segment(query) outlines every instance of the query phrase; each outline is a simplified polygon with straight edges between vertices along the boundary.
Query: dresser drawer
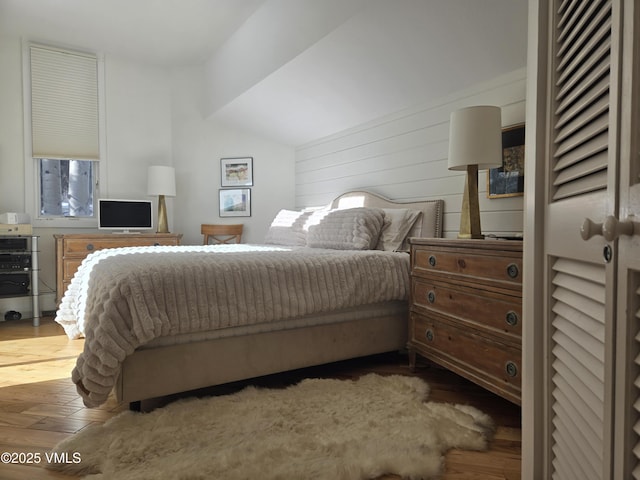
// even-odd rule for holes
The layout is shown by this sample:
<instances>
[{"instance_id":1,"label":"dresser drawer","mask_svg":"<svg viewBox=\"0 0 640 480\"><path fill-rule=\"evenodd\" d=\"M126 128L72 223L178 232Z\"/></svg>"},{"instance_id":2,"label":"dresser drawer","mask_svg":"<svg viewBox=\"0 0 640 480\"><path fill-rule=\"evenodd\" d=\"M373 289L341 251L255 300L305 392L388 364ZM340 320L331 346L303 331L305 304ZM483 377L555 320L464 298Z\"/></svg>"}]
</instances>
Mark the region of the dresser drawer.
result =
<instances>
[{"instance_id":1,"label":"dresser drawer","mask_svg":"<svg viewBox=\"0 0 640 480\"><path fill-rule=\"evenodd\" d=\"M135 246L173 245L177 244L175 240L163 238L149 238L141 237L138 239L125 239L114 236L114 238L78 239L65 239L63 249L65 255L81 255L85 256L91 252L107 248L113 248Z\"/></svg>"},{"instance_id":2,"label":"dresser drawer","mask_svg":"<svg viewBox=\"0 0 640 480\"><path fill-rule=\"evenodd\" d=\"M64 258L63 261L63 280L70 281L73 276L82 262L83 258L74 259Z\"/></svg>"},{"instance_id":3,"label":"dresser drawer","mask_svg":"<svg viewBox=\"0 0 640 480\"><path fill-rule=\"evenodd\" d=\"M521 349L510 345L495 341L491 338L476 333L472 330L425 315L412 312L409 348L416 350L422 355L479 384L490 390L515 402L520 404L521 386Z\"/></svg>"},{"instance_id":4,"label":"dresser drawer","mask_svg":"<svg viewBox=\"0 0 640 480\"><path fill-rule=\"evenodd\" d=\"M475 289L467 288L445 283L430 281L429 279L413 278L412 283L412 306L436 312L442 315L454 318L469 327L486 330L489 335L499 335L505 340L521 345L522 325L522 313L521 298L517 296L511 296L499 293L490 293Z\"/></svg>"},{"instance_id":5,"label":"dresser drawer","mask_svg":"<svg viewBox=\"0 0 640 480\"><path fill-rule=\"evenodd\" d=\"M469 248L451 249L426 245L424 246L414 246L412 261L412 272L416 275L437 275L458 281L475 282L499 285L506 288L521 289L522 281L522 263L521 254L511 256L503 252L497 255L495 251Z\"/></svg>"}]
</instances>

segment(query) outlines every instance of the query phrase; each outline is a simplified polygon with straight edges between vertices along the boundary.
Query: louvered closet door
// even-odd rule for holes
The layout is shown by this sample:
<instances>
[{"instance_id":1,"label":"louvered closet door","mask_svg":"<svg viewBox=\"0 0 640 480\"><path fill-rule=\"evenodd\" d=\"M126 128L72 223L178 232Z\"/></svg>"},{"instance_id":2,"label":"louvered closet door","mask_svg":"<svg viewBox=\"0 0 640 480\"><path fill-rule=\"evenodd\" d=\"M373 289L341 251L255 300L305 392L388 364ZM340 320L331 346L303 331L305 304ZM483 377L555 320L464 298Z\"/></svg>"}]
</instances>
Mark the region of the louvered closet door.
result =
<instances>
[{"instance_id":1,"label":"louvered closet door","mask_svg":"<svg viewBox=\"0 0 640 480\"><path fill-rule=\"evenodd\" d=\"M546 297L545 346L547 362L545 368L546 386L545 479L627 479L637 462L633 449L640 446L632 421L637 420L639 376L635 358L640 340L637 313L640 295L638 278L640 250L637 236L612 234L608 241L602 234L602 225L609 216L611 226L634 211L640 216L635 189L638 180L638 157L634 131L638 129L637 108L632 78L640 79L634 70L638 51L633 52L634 0L550 0L551 40L547 62L550 68L549 82L545 87L548 96L545 231L544 236Z\"/></svg>"},{"instance_id":2,"label":"louvered closet door","mask_svg":"<svg viewBox=\"0 0 640 480\"><path fill-rule=\"evenodd\" d=\"M640 479L640 149L640 4L636 1L626 1L624 7L623 32L622 99L620 119L620 150L619 219L635 224L633 235L620 235L618 242L617 283L615 388L614 393L615 400L614 479Z\"/></svg>"},{"instance_id":3,"label":"louvered closet door","mask_svg":"<svg viewBox=\"0 0 640 480\"><path fill-rule=\"evenodd\" d=\"M607 244L601 235L584 242L580 230L584 219L589 218L597 224L616 210L615 188L617 148L616 141L619 45L613 25L619 12L613 1L552 0L550 19L554 26L550 48L549 121L548 128L549 154L545 246L547 265L547 378L548 478L567 480L611 479L612 402L613 341L615 282L615 262L605 263L603 253Z\"/></svg>"}]
</instances>

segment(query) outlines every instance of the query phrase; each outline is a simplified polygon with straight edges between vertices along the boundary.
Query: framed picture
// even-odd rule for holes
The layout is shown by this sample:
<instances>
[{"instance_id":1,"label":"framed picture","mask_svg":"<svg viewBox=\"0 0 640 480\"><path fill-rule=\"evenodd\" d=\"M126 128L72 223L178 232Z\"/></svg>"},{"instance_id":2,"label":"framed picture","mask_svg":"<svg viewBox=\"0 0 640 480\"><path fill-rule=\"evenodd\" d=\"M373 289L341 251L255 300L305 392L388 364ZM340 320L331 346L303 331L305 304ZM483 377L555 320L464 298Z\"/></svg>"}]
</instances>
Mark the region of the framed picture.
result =
<instances>
[{"instance_id":1,"label":"framed picture","mask_svg":"<svg viewBox=\"0 0 640 480\"><path fill-rule=\"evenodd\" d=\"M487 198L498 198L516 196L522 196L524 193L524 172L525 150L525 124L519 124L502 129L502 166L498 168L487 170Z\"/></svg>"},{"instance_id":2,"label":"framed picture","mask_svg":"<svg viewBox=\"0 0 640 480\"><path fill-rule=\"evenodd\" d=\"M221 158L221 187L246 186L253 186L253 180L252 157L244 157L240 158Z\"/></svg>"},{"instance_id":3,"label":"framed picture","mask_svg":"<svg viewBox=\"0 0 640 480\"><path fill-rule=\"evenodd\" d=\"M220 217L246 217L251 216L251 189L247 188L242 188L238 189L219 189L219 213Z\"/></svg>"}]
</instances>

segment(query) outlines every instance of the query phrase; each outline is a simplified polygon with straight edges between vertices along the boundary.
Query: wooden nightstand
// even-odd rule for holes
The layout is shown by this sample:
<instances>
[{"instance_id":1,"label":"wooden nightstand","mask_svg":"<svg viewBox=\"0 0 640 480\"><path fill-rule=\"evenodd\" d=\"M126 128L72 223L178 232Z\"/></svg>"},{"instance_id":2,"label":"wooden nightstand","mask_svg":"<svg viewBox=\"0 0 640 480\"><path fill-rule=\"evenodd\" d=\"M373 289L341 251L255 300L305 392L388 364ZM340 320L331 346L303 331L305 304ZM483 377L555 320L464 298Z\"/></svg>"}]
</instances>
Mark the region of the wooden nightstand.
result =
<instances>
[{"instance_id":1,"label":"wooden nightstand","mask_svg":"<svg viewBox=\"0 0 640 480\"><path fill-rule=\"evenodd\" d=\"M412 238L411 243L411 288L408 350L411 368L415 368L417 353L447 368L517 404L521 404L521 348L522 316L522 242L502 240L465 240Z\"/></svg>"},{"instance_id":2,"label":"wooden nightstand","mask_svg":"<svg viewBox=\"0 0 640 480\"><path fill-rule=\"evenodd\" d=\"M56 276L57 302L59 303L73 276L84 258L91 253L100 249L135 246L179 245L183 234L161 233L118 234L55 234L56 244Z\"/></svg>"}]
</instances>

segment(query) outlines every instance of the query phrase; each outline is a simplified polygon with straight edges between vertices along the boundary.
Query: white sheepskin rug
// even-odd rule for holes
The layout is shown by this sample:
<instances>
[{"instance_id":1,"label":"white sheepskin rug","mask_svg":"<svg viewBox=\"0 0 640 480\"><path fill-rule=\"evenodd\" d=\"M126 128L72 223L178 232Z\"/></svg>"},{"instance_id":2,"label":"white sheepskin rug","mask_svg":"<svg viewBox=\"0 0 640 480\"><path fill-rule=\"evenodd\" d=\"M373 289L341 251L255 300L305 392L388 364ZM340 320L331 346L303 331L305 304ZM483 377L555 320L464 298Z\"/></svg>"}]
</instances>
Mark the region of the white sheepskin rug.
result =
<instances>
[{"instance_id":1,"label":"white sheepskin rug","mask_svg":"<svg viewBox=\"0 0 640 480\"><path fill-rule=\"evenodd\" d=\"M430 479L441 474L444 453L451 448L484 450L493 429L491 418L470 406L425 402L430 388L422 379L398 375L384 376L369 374L357 380L308 379L285 389L261 389L249 387L235 394L207 398L182 400L148 413L124 412L102 425L91 426L60 443L53 451L80 459L80 463L50 464L49 468L92 479L140 480L253 479L368 479L391 473L410 479Z\"/></svg>"}]
</instances>

